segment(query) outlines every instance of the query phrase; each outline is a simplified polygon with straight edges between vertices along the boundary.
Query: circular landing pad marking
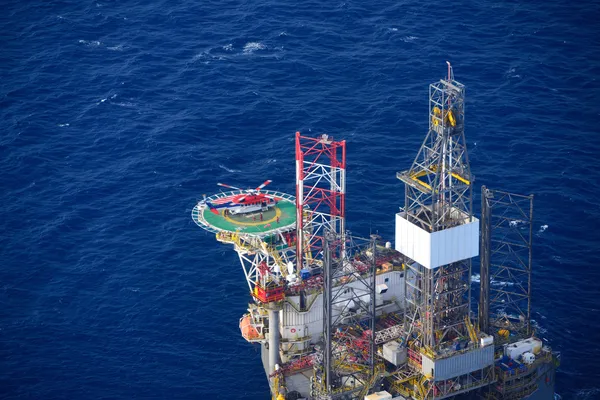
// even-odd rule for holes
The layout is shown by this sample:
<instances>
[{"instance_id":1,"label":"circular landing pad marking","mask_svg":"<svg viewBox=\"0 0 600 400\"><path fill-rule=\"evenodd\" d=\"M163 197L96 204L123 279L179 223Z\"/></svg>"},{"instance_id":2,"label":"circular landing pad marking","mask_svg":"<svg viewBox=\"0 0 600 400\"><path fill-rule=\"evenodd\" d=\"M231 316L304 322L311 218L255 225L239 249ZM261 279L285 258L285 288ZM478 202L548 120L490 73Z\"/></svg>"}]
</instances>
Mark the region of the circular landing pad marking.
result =
<instances>
[{"instance_id":1,"label":"circular landing pad marking","mask_svg":"<svg viewBox=\"0 0 600 400\"><path fill-rule=\"evenodd\" d=\"M277 199L277 205L263 212L263 221L260 221L260 211L246 214L228 215L223 215L223 209L220 209L218 216L209 209L204 201L199 202L192 210L192 218L196 224L205 229L212 232L227 231L261 236L268 235L272 232L281 230L286 231L293 230L296 222L296 211L295 198L289 194L273 191L262 191ZM221 193L205 198L214 204L222 204L224 199L240 194L242 192L236 191Z\"/></svg>"},{"instance_id":2,"label":"circular landing pad marking","mask_svg":"<svg viewBox=\"0 0 600 400\"><path fill-rule=\"evenodd\" d=\"M276 205L268 210L263 212L259 212L244 214L241 215L249 217L252 216L253 222L246 222L239 220L235 220L229 215L225 215L224 218L229 222L236 225L255 226L264 225L268 224L272 222L276 222L282 213L280 209ZM271 219L265 220L264 217L267 213L272 214L273 208L275 210L275 214ZM264 219L260 220L260 215L262 215Z\"/></svg>"}]
</instances>

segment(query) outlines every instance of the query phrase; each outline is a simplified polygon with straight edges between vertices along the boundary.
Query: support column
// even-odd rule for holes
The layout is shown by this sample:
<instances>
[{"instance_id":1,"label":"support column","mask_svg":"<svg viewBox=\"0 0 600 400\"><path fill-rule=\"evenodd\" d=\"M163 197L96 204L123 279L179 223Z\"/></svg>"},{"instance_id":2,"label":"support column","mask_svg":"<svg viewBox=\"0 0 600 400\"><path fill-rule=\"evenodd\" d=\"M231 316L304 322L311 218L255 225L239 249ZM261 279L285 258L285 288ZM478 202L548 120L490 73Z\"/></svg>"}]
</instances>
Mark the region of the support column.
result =
<instances>
[{"instance_id":1,"label":"support column","mask_svg":"<svg viewBox=\"0 0 600 400\"><path fill-rule=\"evenodd\" d=\"M265 308L267 308L268 313L269 325L269 375L275 371L275 365L279 363L280 361L279 349L280 345L279 320L279 313L280 307L276 304L267 304Z\"/></svg>"},{"instance_id":2,"label":"support column","mask_svg":"<svg viewBox=\"0 0 600 400\"><path fill-rule=\"evenodd\" d=\"M488 334L492 334L489 325L490 282L490 239L491 235L490 212L490 208L489 199L493 198L493 194L484 186L481 187L481 198L482 206L480 226L481 227L480 246L480 294L478 316L480 330Z\"/></svg>"}]
</instances>

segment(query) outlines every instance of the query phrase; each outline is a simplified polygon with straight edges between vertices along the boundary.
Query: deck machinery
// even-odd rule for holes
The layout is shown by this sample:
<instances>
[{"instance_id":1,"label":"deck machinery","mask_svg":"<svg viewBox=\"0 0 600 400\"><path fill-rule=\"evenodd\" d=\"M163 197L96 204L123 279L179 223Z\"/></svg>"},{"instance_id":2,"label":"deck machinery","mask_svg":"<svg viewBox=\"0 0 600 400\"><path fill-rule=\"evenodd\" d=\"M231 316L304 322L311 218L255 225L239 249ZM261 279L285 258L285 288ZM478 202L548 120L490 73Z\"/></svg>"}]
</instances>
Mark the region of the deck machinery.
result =
<instances>
[{"instance_id":1,"label":"deck machinery","mask_svg":"<svg viewBox=\"0 0 600 400\"><path fill-rule=\"evenodd\" d=\"M554 399L554 374L560 356L536 337L531 322L531 253L533 197L482 188L482 221L473 213L473 184L464 131L465 87L455 80L449 63L447 76L429 87L428 133L410 169L396 174L405 186L404 205L396 215L395 247L378 237L362 238L350 235L345 228L346 143L325 135L313 138L296 133L296 196L274 191L263 191L277 201L275 207L239 215L216 213L209 206L241 193L236 191L217 194L197 203L191 216L198 225L216 234L217 240L233 245L240 259L252 299L247 312L239 321L243 338L261 346L262 360L274 399L413 399L474 398L497 399ZM472 259L480 256L480 302L471 299Z\"/></svg>"}]
</instances>

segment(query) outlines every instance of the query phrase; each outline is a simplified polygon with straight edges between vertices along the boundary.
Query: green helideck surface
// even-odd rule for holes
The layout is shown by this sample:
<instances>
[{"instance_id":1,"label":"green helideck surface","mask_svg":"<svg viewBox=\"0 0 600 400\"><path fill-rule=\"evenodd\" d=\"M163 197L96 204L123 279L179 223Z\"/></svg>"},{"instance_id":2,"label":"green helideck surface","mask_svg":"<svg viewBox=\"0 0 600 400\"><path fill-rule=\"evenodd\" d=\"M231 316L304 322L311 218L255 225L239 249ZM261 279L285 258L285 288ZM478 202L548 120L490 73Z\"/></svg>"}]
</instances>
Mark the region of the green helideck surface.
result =
<instances>
[{"instance_id":1,"label":"green helideck surface","mask_svg":"<svg viewBox=\"0 0 600 400\"><path fill-rule=\"evenodd\" d=\"M273 207L267 211L262 212L262 222L260 219L260 212L257 212L245 214L224 216L221 209L219 216L212 213L209 208L205 208L202 215L206 223L219 230L223 230L232 232L255 233L262 233L279 228L294 224L296 220L296 208L294 203L288 200L282 199ZM279 214L279 222L276 221Z\"/></svg>"}]
</instances>

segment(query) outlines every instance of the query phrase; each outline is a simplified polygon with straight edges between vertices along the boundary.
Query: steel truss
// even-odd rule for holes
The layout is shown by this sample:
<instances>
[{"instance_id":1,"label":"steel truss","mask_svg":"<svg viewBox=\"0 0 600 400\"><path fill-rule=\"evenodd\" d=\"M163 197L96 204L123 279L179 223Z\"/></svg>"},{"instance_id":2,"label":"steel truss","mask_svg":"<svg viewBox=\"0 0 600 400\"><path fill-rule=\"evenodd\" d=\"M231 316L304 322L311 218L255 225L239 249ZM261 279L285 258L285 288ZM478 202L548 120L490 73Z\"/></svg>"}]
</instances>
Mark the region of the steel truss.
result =
<instances>
[{"instance_id":1,"label":"steel truss","mask_svg":"<svg viewBox=\"0 0 600 400\"><path fill-rule=\"evenodd\" d=\"M472 203L472 183L474 178L471 174L464 132L464 113L465 87L454 79L452 69L448 63L448 77L430 85L429 92L429 131L410 169L396 174L405 184L405 206L402 214L410 222L431 233L441 231L473 220ZM405 282L407 309L405 316L405 329L415 339L434 352L445 342L460 336L468 336L467 324L470 312L471 259L461 261L429 269L416 263L409 265Z\"/></svg>"},{"instance_id":2,"label":"steel truss","mask_svg":"<svg viewBox=\"0 0 600 400\"><path fill-rule=\"evenodd\" d=\"M298 271L314 259L322 257L323 236L326 231L331 231L343 237L345 230L346 141L335 141L327 135L316 138L301 136L300 132L296 132L296 184L297 228L297 267Z\"/></svg>"},{"instance_id":3,"label":"steel truss","mask_svg":"<svg viewBox=\"0 0 600 400\"><path fill-rule=\"evenodd\" d=\"M497 329L506 329L528 337L531 333L531 278L533 219L533 195L525 196L482 187L481 250L481 284L479 317L481 330L497 336Z\"/></svg>"},{"instance_id":4,"label":"steel truss","mask_svg":"<svg viewBox=\"0 0 600 400\"><path fill-rule=\"evenodd\" d=\"M313 384L314 397L320 399L330 399L363 397L373 385L378 376L375 370L375 310L376 248L375 237L370 240L347 236L342 243L342 237L330 232L324 239L324 317L323 321L324 345L315 364L315 380Z\"/></svg>"},{"instance_id":5,"label":"steel truss","mask_svg":"<svg viewBox=\"0 0 600 400\"><path fill-rule=\"evenodd\" d=\"M295 248L289 245L279 246L275 246L266 242L263 238L248 234L242 234L227 232L219 232L216 239L222 242L233 244L234 248L238 255L250 292L254 294L254 289L256 285L266 286L272 282L279 283L281 278L286 278L288 271L288 264L295 264ZM285 244L285 232L277 232L275 235L281 243Z\"/></svg>"},{"instance_id":6,"label":"steel truss","mask_svg":"<svg viewBox=\"0 0 600 400\"><path fill-rule=\"evenodd\" d=\"M418 225L431 233L457 225L463 216L472 217L472 186L473 178L471 174L464 132L464 112L465 86L455 80L450 66L448 78L430 85L429 94L429 131L410 169L396 175L406 184L405 207L406 216L409 221Z\"/></svg>"},{"instance_id":7,"label":"steel truss","mask_svg":"<svg viewBox=\"0 0 600 400\"><path fill-rule=\"evenodd\" d=\"M407 266L406 275L406 306L405 319L407 323L405 330L410 333L415 333L425 347L435 351L445 342L468 334L466 327L465 317L469 315L469 292L470 260L465 260L431 270L415 263Z\"/></svg>"}]
</instances>

